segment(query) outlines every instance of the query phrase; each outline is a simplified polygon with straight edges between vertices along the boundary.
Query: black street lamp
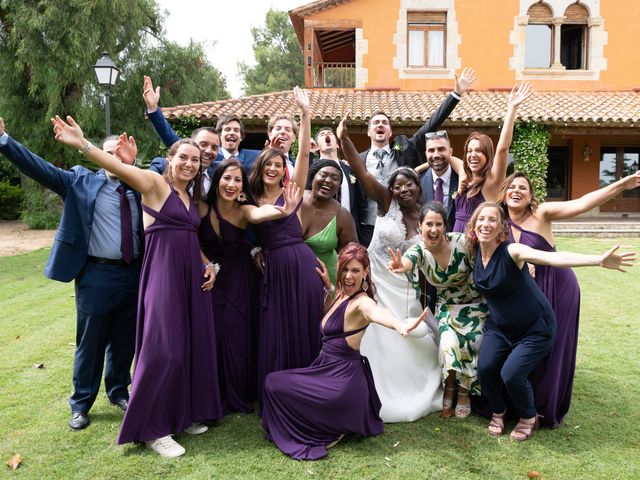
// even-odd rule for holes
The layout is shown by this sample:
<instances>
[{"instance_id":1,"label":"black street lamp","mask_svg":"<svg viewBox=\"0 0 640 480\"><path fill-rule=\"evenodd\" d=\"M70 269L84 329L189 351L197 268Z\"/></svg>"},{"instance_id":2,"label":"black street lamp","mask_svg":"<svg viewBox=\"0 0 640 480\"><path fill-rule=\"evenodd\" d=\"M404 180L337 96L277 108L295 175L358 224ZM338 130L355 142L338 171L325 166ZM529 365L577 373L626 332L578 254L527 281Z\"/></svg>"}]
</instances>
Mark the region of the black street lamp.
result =
<instances>
[{"instance_id":1,"label":"black street lamp","mask_svg":"<svg viewBox=\"0 0 640 480\"><path fill-rule=\"evenodd\" d=\"M105 87L104 97L106 122L106 135L111 136L110 111L110 93L109 88L114 86L119 73L118 69L110 58L107 52L103 52L101 58L97 60L97 61L93 67L100 85Z\"/></svg>"}]
</instances>

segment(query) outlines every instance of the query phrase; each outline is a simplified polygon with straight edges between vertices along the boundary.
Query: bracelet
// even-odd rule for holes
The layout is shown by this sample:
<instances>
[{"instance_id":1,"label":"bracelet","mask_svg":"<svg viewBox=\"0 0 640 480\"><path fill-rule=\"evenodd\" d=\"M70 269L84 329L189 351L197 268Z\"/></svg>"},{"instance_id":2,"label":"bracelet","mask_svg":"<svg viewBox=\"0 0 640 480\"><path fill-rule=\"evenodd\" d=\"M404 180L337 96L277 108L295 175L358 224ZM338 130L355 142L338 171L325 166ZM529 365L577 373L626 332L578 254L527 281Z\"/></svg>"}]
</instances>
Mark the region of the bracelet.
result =
<instances>
[{"instance_id":1,"label":"bracelet","mask_svg":"<svg viewBox=\"0 0 640 480\"><path fill-rule=\"evenodd\" d=\"M78 149L79 153L84 154L86 155L90 150L94 148L94 144L93 146L89 141L85 139L85 143L83 148L79 150Z\"/></svg>"},{"instance_id":2,"label":"bracelet","mask_svg":"<svg viewBox=\"0 0 640 480\"><path fill-rule=\"evenodd\" d=\"M217 274L218 273L220 269L220 265L216 263L212 262L209 262L209 263L205 265L205 270L210 267L214 268L213 269L215 274Z\"/></svg>"},{"instance_id":3,"label":"bracelet","mask_svg":"<svg viewBox=\"0 0 640 480\"><path fill-rule=\"evenodd\" d=\"M335 286L331 285L330 284L330 288L328 288L325 286L323 286L323 289L326 294L329 294L335 292Z\"/></svg>"},{"instance_id":4,"label":"bracelet","mask_svg":"<svg viewBox=\"0 0 640 480\"><path fill-rule=\"evenodd\" d=\"M262 251L262 248L258 246L250 250L250 254L253 260L254 258L255 260L255 256Z\"/></svg>"}]
</instances>

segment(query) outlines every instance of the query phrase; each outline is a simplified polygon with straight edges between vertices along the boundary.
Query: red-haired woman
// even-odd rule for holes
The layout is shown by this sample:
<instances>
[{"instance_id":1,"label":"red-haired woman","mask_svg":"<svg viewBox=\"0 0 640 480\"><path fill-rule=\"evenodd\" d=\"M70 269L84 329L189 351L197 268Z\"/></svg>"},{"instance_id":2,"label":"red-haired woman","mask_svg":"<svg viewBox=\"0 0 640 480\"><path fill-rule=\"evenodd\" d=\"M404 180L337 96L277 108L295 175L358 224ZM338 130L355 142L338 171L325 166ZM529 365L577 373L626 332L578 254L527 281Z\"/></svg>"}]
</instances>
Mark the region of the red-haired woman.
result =
<instances>
[{"instance_id":1,"label":"red-haired woman","mask_svg":"<svg viewBox=\"0 0 640 480\"><path fill-rule=\"evenodd\" d=\"M359 244L351 243L341 250L338 261L338 275L336 285L336 297L322 321L322 351L310 367L270 373L265 380L262 419L267 436L284 453L298 460L314 460L326 456L328 447L335 443L345 434L355 434L363 437L379 435L383 430L383 423L379 415L381 406L367 360L358 351L365 330L370 323L377 323L405 335L423 320L422 315L410 326L405 325L387 309L379 307L373 299L375 288L371 279L367 250ZM330 286L327 271L324 267L319 270L326 286Z\"/></svg>"},{"instance_id":2,"label":"red-haired woman","mask_svg":"<svg viewBox=\"0 0 640 480\"><path fill-rule=\"evenodd\" d=\"M514 87L509 95L507 108L502 129L495 154L492 140L489 136L475 131L467 138L464 148L464 161L452 156L449 163L459 176L459 189L455 196L456 218L453 232L464 232L466 224L478 205L485 201L496 201L502 184L505 178L508 165L508 152L512 141L514 125L518 106L530 96L533 90L530 84L525 82Z\"/></svg>"}]
</instances>

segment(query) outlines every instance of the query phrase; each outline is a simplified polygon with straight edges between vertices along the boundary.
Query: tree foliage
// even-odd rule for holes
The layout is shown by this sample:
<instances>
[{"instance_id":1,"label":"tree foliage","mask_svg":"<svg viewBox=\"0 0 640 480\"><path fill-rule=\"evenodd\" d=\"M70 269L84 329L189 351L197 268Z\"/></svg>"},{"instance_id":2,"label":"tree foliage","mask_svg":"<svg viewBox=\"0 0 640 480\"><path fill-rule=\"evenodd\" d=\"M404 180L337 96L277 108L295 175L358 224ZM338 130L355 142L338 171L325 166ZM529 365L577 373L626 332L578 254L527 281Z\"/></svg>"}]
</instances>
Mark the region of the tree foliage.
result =
<instances>
[{"instance_id":1,"label":"tree foliage","mask_svg":"<svg viewBox=\"0 0 640 480\"><path fill-rule=\"evenodd\" d=\"M541 203L546 198L546 181L548 164L549 162L547 153L550 137L549 129L544 125L531 122L527 122L516 125L514 136L510 150L514 157L516 171L520 171L526 174L531 179L534 189L536 199Z\"/></svg>"},{"instance_id":2,"label":"tree foliage","mask_svg":"<svg viewBox=\"0 0 640 480\"><path fill-rule=\"evenodd\" d=\"M295 85L304 85L303 55L295 33L286 12L271 9L267 12L264 27L251 29L253 38L253 47L256 65L252 66L245 63L238 63L239 71L244 80L244 94L249 95L258 94L276 91L291 90Z\"/></svg>"},{"instance_id":3,"label":"tree foliage","mask_svg":"<svg viewBox=\"0 0 640 480\"><path fill-rule=\"evenodd\" d=\"M81 161L82 157L54 140L49 119L56 114L73 116L83 128L86 136L96 142L105 136L105 120L103 106L103 89L98 85L92 65L106 51L120 70L120 77L111 91L111 123L113 134L125 131L137 137L141 157L149 156L159 151L160 143L148 121L144 120L144 103L142 99L143 74L150 75L162 90L163 105L175 105L230 97L222 74L206 61L202 44L194 43L184 47L164 39L163 20L156 0L0 0L0 114L5 120L7 131L33 151L56 164L68 167ZM24 196L31 201L25 203L27 210L36 211L41 196L37 192ZM1 177L11 182L16 172L0 164ZM26 189L37 188L26 182L21 182Z\"/></svg>"}]
</instances>

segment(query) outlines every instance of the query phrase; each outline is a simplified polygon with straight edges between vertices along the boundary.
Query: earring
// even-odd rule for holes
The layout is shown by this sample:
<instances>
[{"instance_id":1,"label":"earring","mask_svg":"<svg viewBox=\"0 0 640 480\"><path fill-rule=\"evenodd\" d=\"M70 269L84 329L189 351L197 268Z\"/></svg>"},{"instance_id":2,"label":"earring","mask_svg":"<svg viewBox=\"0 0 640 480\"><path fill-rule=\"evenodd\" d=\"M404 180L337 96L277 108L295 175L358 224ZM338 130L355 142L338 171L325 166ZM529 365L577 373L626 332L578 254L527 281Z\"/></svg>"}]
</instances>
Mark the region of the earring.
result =
<instances>
[{"instance_id":1,"label":"earring","mask_svg":"<svg viewBox=\"0 0 640 480\"><path fill-rule=\"evenodd\" d=\"M475 241L477 240L477 236L475 232L476 231L471 231L470 235L473 240Z\"/></svg>"},{"instance_id":2,"label":"earring","mask_svg":"<svg viewBox=\"0 0 640 480\"><path fill-rule=\"evenodd\" d=\"M243 192L241 192L238 196L237 200L243 203L247 201L247 198L245 193Z\"/></svg>"},{"instance_id":3,"label":"earring","mask_svg":"<svg viewBox=\"0 0 640 480\"><path fill-rule=\"evenodd\" d=\"M367 292L369 287L368 283L365 278L362 283L361 287L363 291Z\"/></svg>"}]
</instances>

